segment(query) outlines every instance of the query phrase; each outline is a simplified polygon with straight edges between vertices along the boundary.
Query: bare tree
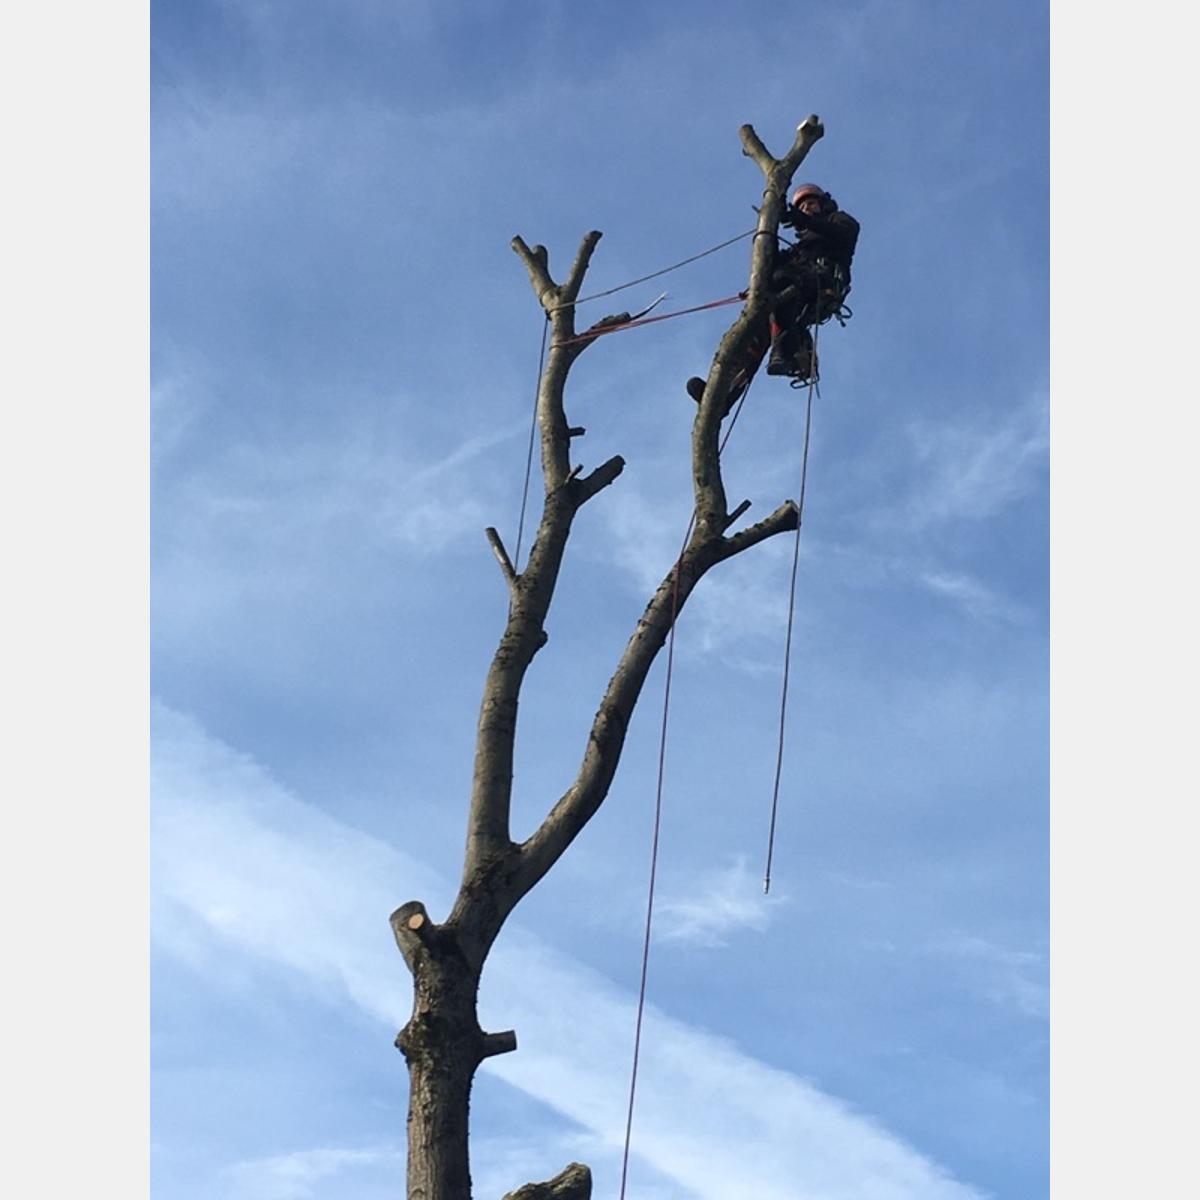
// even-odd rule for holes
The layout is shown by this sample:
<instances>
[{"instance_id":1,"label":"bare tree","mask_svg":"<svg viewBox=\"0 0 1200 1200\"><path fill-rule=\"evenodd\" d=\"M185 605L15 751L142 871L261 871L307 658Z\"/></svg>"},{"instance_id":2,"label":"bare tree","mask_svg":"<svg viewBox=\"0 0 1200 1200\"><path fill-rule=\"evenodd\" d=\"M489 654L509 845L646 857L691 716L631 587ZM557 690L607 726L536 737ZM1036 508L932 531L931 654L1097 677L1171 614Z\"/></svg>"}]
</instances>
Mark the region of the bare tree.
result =
<instances>
[{"instance_id":1,"label":"bare tree","mask_svg":"<svg viewBox=\"0 0 1200 1200\"><path fill-rule=\"evenodd\" d=\"M390 916L396 941L414 979L414 1012L397 1039L410 1073L407 1200L470 1200L468 1149L468 1103L474 1073L485 1058L516 1049L515 1032L485 1033L478 1024L476 1002L482 967L501 927L518 902L545 876L601 805L617 770L629 722L651 665L695 586L710 568L777 534L796 529L800 513L789 499L762 521L727 536L746 503L729 513L718 448L720 427L748 348L763 338L771 303L768 286L789 184L796 169L824 131L816 115L799 125L793 145L782 159L773 158L749 124L740 129L743 150L761 169L766 184L752 246L746 304L719 344L693 424L691 452L696 514L686 548L651 598L622 654L593 721L578 774L530 838L517 845L510 836L510 808L518 699L526 670L548 638L544 628L574 518L582 506L618 477L625 463L618 455L585 475L569 463L573 430L564 410L564 390L571 366L595 339L576 340L575 304L600 232L586 234L564 283L551 278L546 248L512 239L551 327L552 340L536 403L545 493L539 528L526 568L518 574L493 529L488 532L511 594L509 617L487 675L478 727L462 883L448 919L436 924L419 900L406 903ZM552 1181L520 1187L507 1200L584 1200L592 1194L589 1168L573 1163ZM597 333L620 318L608 317L590 328Z\"/></svg>"}]
</instances>

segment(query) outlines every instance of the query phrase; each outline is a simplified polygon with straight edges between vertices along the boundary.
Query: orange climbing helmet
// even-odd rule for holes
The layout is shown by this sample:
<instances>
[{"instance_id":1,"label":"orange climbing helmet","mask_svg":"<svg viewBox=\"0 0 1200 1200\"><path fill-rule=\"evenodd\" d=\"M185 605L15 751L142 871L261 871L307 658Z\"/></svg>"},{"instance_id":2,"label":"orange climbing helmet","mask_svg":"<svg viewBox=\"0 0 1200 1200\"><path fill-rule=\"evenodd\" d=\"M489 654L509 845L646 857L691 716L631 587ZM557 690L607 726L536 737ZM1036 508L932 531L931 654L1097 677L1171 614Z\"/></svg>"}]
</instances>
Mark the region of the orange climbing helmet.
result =
<instances>
[{"instance_id":1,"label":"orange climbing helmet","mask_svg":"<svg viewBox=\"0 0 1200 1200\"><path fill-rule=\"evenodd\" d=\"M790 206L795 207L805 198L809 196L817 196L824 205L829 199L829 195L821 186L814 183L803 183L796 188L791 197Z\"/></svg>"}]
</instances>

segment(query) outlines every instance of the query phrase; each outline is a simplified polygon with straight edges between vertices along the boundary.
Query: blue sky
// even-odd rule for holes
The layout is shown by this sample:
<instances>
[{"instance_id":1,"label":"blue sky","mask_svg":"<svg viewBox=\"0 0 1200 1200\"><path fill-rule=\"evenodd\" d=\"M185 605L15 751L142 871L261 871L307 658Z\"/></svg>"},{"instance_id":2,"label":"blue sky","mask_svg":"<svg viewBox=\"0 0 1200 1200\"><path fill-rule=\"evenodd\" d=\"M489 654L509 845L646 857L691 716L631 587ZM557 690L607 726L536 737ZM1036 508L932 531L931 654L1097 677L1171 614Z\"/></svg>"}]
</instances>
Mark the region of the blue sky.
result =
<instances>
[{"instance_id":1,"label":"blue sky","mask_svg":"<svg viewBox=\"0 0 1200 1200\"><path fill-rule=\"evenodd\" d=\"M759 1196L1026 1198L1047 1192L1048 256L1047 14L1043 4L864 3L776 8L766 29L721 5L662 5L157 3L152 9L153 1153L155 1196L277 1200L394 1194L403 1154L405 1071L390 1042L409 1010L409 983L386 926L390 909L414 896L443 911L457 875L478 694L507 600L481 529L514 537L541 326L511 235L545 243L560 272L586 229L603 229L588 288L644 274L750 228L762 181L736 136L745 120L780 154L809 111L828 131L803 167L863 222L849 326L825 328L805 514L782 807L772 896L760 892L791 554L780 538L707 577L679 624L648 1030L635 1131L631 1195L704 1200L746 1188ZM659 664L607 805L502 937L482 989L485 1025L516 1028L521 1048L480 1073L474 1106L476 1195L493 1196L581 1157L596 1169L598 1196L615 1196L640 946L662 678ZM731 309L608 337L580 360L567 401L585 467L621 452L628 468L579 520L548 632L522 701L515 821L527 833L569 778L617 652L680 542L689 514L687 376L704 371ZM728 490L760 517L797 490L803 408L782 381L756 382L725 459ZM613 300L684 307L739 290L746 271L745 242Z\"/></svg>"}]
</instances>

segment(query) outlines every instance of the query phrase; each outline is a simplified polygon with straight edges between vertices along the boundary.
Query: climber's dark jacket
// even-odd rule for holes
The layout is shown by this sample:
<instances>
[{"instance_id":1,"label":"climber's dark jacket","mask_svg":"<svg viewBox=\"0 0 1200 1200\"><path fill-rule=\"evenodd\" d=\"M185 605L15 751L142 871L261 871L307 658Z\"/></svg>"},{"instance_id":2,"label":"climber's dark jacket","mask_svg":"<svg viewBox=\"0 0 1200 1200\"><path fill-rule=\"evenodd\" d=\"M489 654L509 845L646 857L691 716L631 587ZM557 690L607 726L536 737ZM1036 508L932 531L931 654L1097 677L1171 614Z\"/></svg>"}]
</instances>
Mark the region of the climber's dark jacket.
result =
<instances>
[{"instance_id":1,"label":"climber's dark jacket","mask_svg":"<svg viewBox=\"0 0 1200 1200\"><path fill-rule=\"evenodd\" d=\"M795 208L789 209L782 221L796 231L795 244L780 249L772 271L771 284L775 297L773 308L773 335L778 329L811 324L829 315L844 296L850 284L850 266L859 235L859 223L851 216L835 207L833 211L811 216Z\"/></svg>"},{"instance_id":2,"label":"climber's dark jacket","mask_svg":"<svg viewBox=\"0 0 1200 1200\"><path fill-rule=\"evenodd\" d=\"M794 229L797 234L794 246L785 249L781 256L794 260L812 262L823 260L841 265L848 277L860 230L859 222L849 214L839 210L818 215L806 214L797 209L790 209L782 223Z\"/></svg>"}]
</instances>

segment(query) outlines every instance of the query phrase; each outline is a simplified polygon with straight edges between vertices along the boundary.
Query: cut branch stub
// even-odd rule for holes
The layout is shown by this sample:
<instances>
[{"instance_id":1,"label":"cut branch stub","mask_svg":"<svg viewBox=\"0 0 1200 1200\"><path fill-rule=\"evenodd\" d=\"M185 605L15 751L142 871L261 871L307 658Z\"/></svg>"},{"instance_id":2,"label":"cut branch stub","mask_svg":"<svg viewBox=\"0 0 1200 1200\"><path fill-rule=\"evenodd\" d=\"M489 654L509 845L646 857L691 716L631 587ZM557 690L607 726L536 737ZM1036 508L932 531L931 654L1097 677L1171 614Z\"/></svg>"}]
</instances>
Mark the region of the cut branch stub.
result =
<instances>
[{"instance_id":1,"label":"cut branch stub","mask_svg":"<svg viewBox=\"0 0 1200 1200\"><path fill-rule=\"evenodd\" d=\"M742 126L739 131L743 144L743 153L754 160L759 167L766 173L774 166L774 159L758 136L752 125L747 123Z\"/></svg>"},{"instance_id":2,"label":"cut branch stub","mask_svg":"<svg viewBox=\"0 0 1200 1200\"><path fill-rule=\"evenodd\" d=\"M719 560L723 561L775 535L796 529L800 522L799 508L794 501L788 500L762 521L744 529L729 537L721 539L719 553Z\"/></svg>"},{"instance_id":3,"label":"cut branch stub","mask_svg":"<svg viewBox=\"0 0 1200 1200\"><path fill-rule=\"evenodd\" d=\"M485 534L510 589L515 590L517 583L517 575L510 558L496 529L490 526L485 529Z\"/></svg>"},{"instance_id":4,"label":"cut branch stub","mask_svg":"<svg viewBox=\"0 0 1200 1200\"><path fill-rule=\"evenodd\" d=\"M594 249L603 235L601 231L593 230L587 233L582 240L569 276L561 289L561 303L565 305L573 304L578 295Z\"/></svg>"},{"instance_id":5,"label":"cut branch stub","mask_svg":"<svg viewBox=\"0 0 1200 1200\"><path fill-rule=\"evenodd\" d=\"M727 529L735 523L751 506L751 500L745 499L728 515L724 524L724 528Z\"/></svg>"},{"instance_id":6,"label":"cut branch stub","mask_svg":"<svg viewBox=\"0 0 1200 1200\"><path fill-rule=\"evenodd\" d=\"M517 1047L517 1040L515 1031L509 1030L500 1032L482 1035L480 1043L481 1057L485 1058L515 1051Z\"/></svg>"},{"instance_id":7,"label":"cut branch stub","mask_svg":"<svg viewBox=\"0 0 1200 1200\"><path fill-rule=\"evenodd\" d=\"M613 482L623 471L626 461L619 454L606 461L586 476L575 482L577 502L580 506Z\"/></svg>"},{"instance_id":8,"label":"cut branch stub","mask_svg":"<svg viewBox=\"0 0 1200 1200\"><path fill-rule=\"evenodd\" d=\"M590 1200L592 1189L592 1179L590 1170L585 1164L571 1163L557 1176L546 1182L528 1184L506 1194L503 1200Z\"/></svg>"},{"instance_id":9,"label":"cut branch stub","mask_svg":"<svg viewBox=\"0 0 1200 1200\"><path fill-rule=\"evenodd\" d=\"M824 128L817 114L811 114L798 125L793 146L781 163L790 178L792 174L814 144L824 136Z\"/></svg>"},{"instance_id":10,"label":"cut branch stub","mask_svg":"<svg viewBox=\"0 0 1200 1200\"><path fill-rule=\"evenodd\" d=\"M419 901L410 901L400 907L392 913L389 920L398 947L407 964L413 969L415 959L421 949L429 944L429 936L433 926L424 905Z\"/></svg>"},{"instance_id":11,"label":"cut branch stub","mask_svg":"<svg viewBox=\"0 0 1200 1200\"><path fill-rule=\"evenodd\" d=\"M548 255L545 247L539 244L531 249L520 236L516 234L511 241L511 247L522 259L530 276L531 282L541 304L549 313L553 308L559 290L550 276L548 268Z\"/></svg>"}]
</instances>

